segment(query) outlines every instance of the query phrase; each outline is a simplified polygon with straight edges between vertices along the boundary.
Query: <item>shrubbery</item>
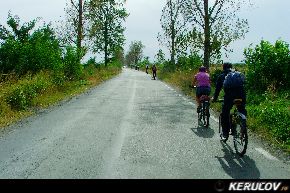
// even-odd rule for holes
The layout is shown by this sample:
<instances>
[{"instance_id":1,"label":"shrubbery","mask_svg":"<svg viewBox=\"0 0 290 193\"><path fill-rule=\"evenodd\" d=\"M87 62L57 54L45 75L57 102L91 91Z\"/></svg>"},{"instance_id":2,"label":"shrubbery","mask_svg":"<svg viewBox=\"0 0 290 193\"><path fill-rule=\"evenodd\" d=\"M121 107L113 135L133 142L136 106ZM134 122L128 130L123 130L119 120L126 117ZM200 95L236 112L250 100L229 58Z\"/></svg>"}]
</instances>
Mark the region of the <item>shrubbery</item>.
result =
<instances>
[{"instance_id":1,"label":"shrubbery","mask_svg":"<svg viewBox=\"0 0 290 193\"><path fill-rule=\"evenodd\" d=\"M215 85L216 85L217 81L217 80L219 76L223 71L219 69L217 69L213 71L210 71L210 75L212 84Z\"/></svg>"},{"instance_id":2,"label":"shrubbery","mask_svg":"<svg viewBox=\"0 0 290 193\"><path fill-rule=\"evenodd\" d=\"M83 67L80 62L77 49L73 47L67 47L66 52L64 56L64 72L66 77L70 80L76 80L80 79L80 78L82 74Z\"/></svg>"},{"instance_id":3,"label":"shrubbery","mask_svg":"<svg viewBox=\"0 0 290 193\"><path fill-rule=\"evenodd\" d=\"M290 112L284 100L279 98L274 100L270 99L266 99L258 105L250 105L249 108L249 112L251 117L255 117L256 120L258 120L259 124L266 126L267 129L279 140L284 142L289 145L290 145Z\"/></svg>"},{"instance_id":4,"label":"shrubbery","mask_svg":"<svg viewBox=\"0 0 290 193\"><path fill-rule=\"evenodd\" d=\"M14 72L19 75L24 75L29 72L36 73L42 70L49 70L55 73L53 76L55 81L58 85L62 85L65 77L70 80L75 80L80 79L82 72L82 65L80 64L79 53L76 48L68 46L66 50L62 50L58 39L56 38L54 30L48 25L40 27L31 33L31 31L35 28L36 20L24 24L20 27L20 21L18 17L9 15L7 24L12 29L9 30L2 26L0 26L0 40L2 40L0 46L0 73L4 73L6 74Z\"/></svg>"},{"instance_id":5,"label":"shrubbery","mask_svg":"<svg viewBox=\"0 0 290 193\"><path fill-rule=\"evenodd\" d=\"M33 99L46 90L52 83L51 84L48 78L46 77L50 76L44 73L40 73L36 76L32 77L31 75L27 75L25 79L24 79L13 87L12 88L6 95L5 97L6 101L13 109L18 110L23 110L31 106L32 104Z\"/></svg>"},{"instance_id":6,"label":"shrubbery","mask_svg":"<svg viewBox=\"0 0 290 193\"><path fill-rule=\"evenodd\" d=\"M255 118L258 123L270 131L275 138L289 145L290 145L290 122L289 99L281 94L285 92L288 93L290 85L290 54L289 45L285 42L279 40L273 45L266 41L261 41L261 43L254 48L249 48L245 49L246 62L248 67L247 74L248 105L249 113L251 117Z\"/></svg>"},{"instance_id":7,"label":"shrubbery","mask_svg":"<svg viewBox=\"0 0 290 193\"><path fill-rule=\"evenodd\" d=\"M278 40L273 46L267 41L261 41L261 43L254 48L247 48L244 53L246 57L246 62L248 66L247 80L248 82L248 88L257 91L266 91L270 87L276 90L281 89L289 88L290 84L290 54L289 45L285 42Z\"/></svg>"},{"instance_id":8,"label":"shrubbery","mask_svg":"<svg viewBox=\"0 0 290 193\"><path fill-rule=\"evenodd\" d=\"M198 54L194 53L188 56L182 56L178 58L177 67L180 69L185 70L198 69L201 65L202 67L203 61L202 59Z\"/></svg>"},{"instance_id":9,"label":"shrubbery","mask_svg":"<svg viewBox=\"0 0 290 193\"><path fill-rule=\"evenodd\" d=\"M7 23L11 29L10 31L4 27L0 28L0 31L2 42L0 46L0 71L3 73L8 73L15 72L20 75L24 75L28 72L32 72L35 73L40 71L46 69L50 70L58 68L61 64L61 54L62 54L59 43L52 29L49 25L41 27L32 33L30 31L34 28L36 20L29 23L27 23L20 27L18 27L20 22L17 16L13 17L9 15Z\"/></svg>"}]
</instances>

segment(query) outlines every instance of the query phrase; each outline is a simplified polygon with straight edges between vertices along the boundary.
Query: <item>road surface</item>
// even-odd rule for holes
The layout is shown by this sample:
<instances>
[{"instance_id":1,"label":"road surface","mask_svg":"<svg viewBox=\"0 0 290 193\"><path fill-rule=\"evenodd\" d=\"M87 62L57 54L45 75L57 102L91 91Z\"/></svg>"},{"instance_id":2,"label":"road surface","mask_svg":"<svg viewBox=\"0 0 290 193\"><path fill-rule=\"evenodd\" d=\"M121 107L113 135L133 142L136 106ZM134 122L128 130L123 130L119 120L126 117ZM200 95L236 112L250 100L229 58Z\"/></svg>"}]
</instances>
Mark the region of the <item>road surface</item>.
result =
<instances>
[{"instance_id":1,"label":"road surface","mask_svg":"<svg viewBox=\"0 0 290 193\"><path fill-rule=\"evenodd\" d=\"M193 100L189 99L162 82L151 80L151 76L135 70L125 69L118 77L108 81L87 93L75 98L64 104L38 114L6 129L0 136L0 178L41 179L45 178L68 179L98 179L102 178L143 179L172 179L240 179L290 179L290 164L272 155L262 147L258 141L250 137L248 150L245 156L241 158L235 155L232 140L226 144L219 142L218 125L214 117L210 120L211 124L209 130L197 127L196 106Z\"/></svg>"}]
</instances>

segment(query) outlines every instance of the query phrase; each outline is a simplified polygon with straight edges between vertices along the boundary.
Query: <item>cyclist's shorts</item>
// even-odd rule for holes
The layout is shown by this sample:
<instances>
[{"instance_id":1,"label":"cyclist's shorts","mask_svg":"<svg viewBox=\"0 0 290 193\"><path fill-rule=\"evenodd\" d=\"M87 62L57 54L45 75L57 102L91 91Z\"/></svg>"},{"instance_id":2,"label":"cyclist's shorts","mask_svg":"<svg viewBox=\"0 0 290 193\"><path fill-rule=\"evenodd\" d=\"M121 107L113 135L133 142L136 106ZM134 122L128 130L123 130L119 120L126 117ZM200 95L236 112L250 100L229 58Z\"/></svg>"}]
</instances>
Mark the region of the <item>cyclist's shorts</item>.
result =
<instances>
[{"instance_id":1,"label":"cyclist's shorts","mask_svg":"<svg viewBox=\"0 0 290 193\"><path fill-rule=\"evenodd\" d=\"M205 95L209 96L211 92L211 88L209 87L205 87L201 86L203 87L197 87L196 92L196 96L198 97L202 97L200 96Z\"/></svg>"}]
</instances>

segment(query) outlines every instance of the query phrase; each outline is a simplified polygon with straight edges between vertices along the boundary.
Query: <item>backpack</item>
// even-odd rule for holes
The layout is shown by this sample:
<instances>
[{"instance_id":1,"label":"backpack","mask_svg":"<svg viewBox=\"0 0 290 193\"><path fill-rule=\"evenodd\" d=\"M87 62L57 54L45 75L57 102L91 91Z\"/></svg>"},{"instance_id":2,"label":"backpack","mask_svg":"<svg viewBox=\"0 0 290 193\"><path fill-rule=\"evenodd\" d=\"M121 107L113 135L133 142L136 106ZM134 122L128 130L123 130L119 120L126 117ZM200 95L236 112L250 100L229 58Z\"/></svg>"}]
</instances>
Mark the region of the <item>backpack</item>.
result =
<instances>
[{"instance_id":1,"label":"backpack","mask_svg":"<svg viewBox=\"0 0 290 193\"><path fill-rule=\"evenodd\" d=\"M223 85L225 89L230 89L234 88L241 87L244 85L245 81L245 76L241 73L236 71L234 72L229 72L227 76L225 78Z\"/></svg>"}]
</instances>

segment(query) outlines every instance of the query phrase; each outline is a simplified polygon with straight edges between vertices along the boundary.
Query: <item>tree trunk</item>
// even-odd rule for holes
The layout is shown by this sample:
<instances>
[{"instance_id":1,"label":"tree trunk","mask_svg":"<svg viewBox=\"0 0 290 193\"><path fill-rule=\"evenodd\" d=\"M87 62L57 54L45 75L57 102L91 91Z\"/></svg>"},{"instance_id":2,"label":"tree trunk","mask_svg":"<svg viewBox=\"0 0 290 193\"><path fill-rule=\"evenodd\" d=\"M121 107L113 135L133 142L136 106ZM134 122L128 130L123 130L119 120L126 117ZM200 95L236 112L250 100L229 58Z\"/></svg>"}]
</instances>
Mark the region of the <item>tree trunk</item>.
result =
<instances>
[{"instance_id":1,"label":"tree trunk","mask_svg":"<svg viewBox=\"0 0 290 193\"><path fill-rule=\"evenodd\" d=\"M205 23L204 32L205 36L204 45L204 66L208 68L209 70L210 62L210 30L209 11L208 0L204 0L204 10L205 14L204 19Z\"/></svg>"},{"instance_id":2,"label":"tree trunk","mask_svg":"<svg viewBox=\"0 0 290 193\"><path fill-rule=\"evenodd\" d=\"M175 69L175 37L174 24L172 24L172 34L171 39L172 37L171 44L171 63Z\"/></svg>"},{"instance_id":3,"label":"tree trunk","mask_svg":"<svg viewBox=\"0 0 290 193\"><path fill-rule=\"evenodd\" d=\"M80 61L82 57L81 54L82 42L83 34L82 36L83 20L83 0L79 0L79 6L78 15L79 13L78 18L78 28L77 43L78 55Z\"/></svg>"},{"instance_id":4,"label":"tree trunk","mask_svg":"<svg viewBox=\"0 0 290 193\"><path fill-rule=\"evenodd\" d=\"M175 46L175 40L176 36L175 29L175 22L173 18L174 16L173 12L173 8L172 1L170 0L170 12L171 28L171 63L174 69L175 69L175 51L176 53Z\"/></svg>"},{"instance_id":5,"label":"tree trunk","mask_svg":"<svg viewBox=\"0 0 290 193\"><path fill-rule=\"evenodd\" d=\"M104 49L105 53L105 67L107 67L108 63L108 23L109 22L105 21L105 26L104 37L105 51Z\"/></svg>"}]
</instances>

